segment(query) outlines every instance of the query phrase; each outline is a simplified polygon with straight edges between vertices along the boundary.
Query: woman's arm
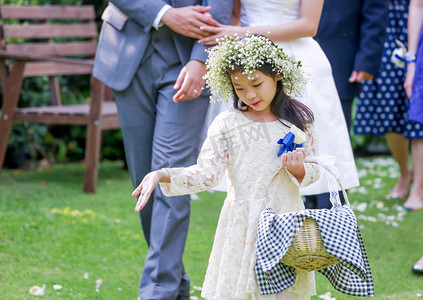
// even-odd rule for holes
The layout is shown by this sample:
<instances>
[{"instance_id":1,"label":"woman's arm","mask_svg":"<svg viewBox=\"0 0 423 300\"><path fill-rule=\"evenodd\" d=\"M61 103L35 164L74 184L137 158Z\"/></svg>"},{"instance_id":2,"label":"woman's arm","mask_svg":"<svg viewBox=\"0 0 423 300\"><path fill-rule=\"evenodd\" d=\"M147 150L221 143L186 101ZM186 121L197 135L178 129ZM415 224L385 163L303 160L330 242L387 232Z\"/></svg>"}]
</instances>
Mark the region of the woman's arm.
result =
<instances>
[{"instance_id":1,"label":"woman's arm","mask_svg":"<svg viewBox=\"0 0 423 300\"><path fill-rule=\"evenodd\" d=\"M212 45L216 44L216 39L228 35L234 36L235 34L241 36L248 32L255 34L261 34L265 35L273 41L275 42L291 40L304 37L314 36L317 32L324 0L301 0L300 15L298 19L288 23L282 24L263 26L241 27L237 26L219 25L218 27L206 26L202 26L201 29L211 33L213 35L199 40L199 42L205 45Z\"/></svg>"},{"instance_id":2,"label":"woman's arm","mask_svg":"<svg viewBox=\"0 0 423 300\"><path fill-rule=\"evenodd\" d=\"M412 53L416 55L418 43L419 34L423 24L423 0L411 0L409 7L408 32L408 52ZM407 64L407 69L406 78L404 83L404 87L406 91L408 98L411 98L412 93L414 76L415 70L415 63L413 62ZM421 52L419 55L423 55Z\"/></svg>"}]
</instances>

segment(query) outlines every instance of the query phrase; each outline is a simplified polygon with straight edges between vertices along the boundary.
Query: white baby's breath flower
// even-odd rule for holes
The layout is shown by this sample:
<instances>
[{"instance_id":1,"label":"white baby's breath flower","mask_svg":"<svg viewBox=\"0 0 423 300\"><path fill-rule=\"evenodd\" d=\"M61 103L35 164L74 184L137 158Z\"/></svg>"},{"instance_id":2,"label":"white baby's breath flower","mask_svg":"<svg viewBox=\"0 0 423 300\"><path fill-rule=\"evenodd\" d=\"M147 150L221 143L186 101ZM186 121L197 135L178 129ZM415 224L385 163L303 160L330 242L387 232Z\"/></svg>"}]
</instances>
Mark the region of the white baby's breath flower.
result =
<instances>
[{"instance_id":1,"label":"white baby's breath flower","mask_svg":"<svg viewBox=\"0 0 423 300\"><path fill-rule=\"evenodd\" d=\"M294 57L288 55L279 47L266 37L262 35L252 35L248 33L245 37L235 39L229 35L218 39L218 45L208 50L209 56L206 62L207 73L204 77L207 86L211 92L211 101L228 101L233 98L233 88L227 70L232 70L239 69L245 75L252 79L252 74L263 66L264 63L269 64L276 73L281 76L281 81L285 92L291 96L297 96L301 95L304 87L308 81L310 75L304 72L300 61L296 61Z\"/></svg>"},{"instance_id":2,"label":"white baby's breath flower","mask_svg":"<svg viewBox=\"0 0 423 300\"><path fill-rule=\"evenodd\" d=\"M29 294L36 296L43 296L45 294L45 290L46 286L44 283L42 287L36 286L32 286L29 290Z\"/></svg>"},{"instance_id":3,"label":"white baby's breath flower","mask_svg":"<svg viewBox=\"0 0 423 300\"><path fill-rule=\"evenodd\" d=\"M295 135L294 143L297 144L301 144L305 142L306 140L306 134L304 132L294 125L292 125L289 131Z\"/></svg>"}]
</instances>

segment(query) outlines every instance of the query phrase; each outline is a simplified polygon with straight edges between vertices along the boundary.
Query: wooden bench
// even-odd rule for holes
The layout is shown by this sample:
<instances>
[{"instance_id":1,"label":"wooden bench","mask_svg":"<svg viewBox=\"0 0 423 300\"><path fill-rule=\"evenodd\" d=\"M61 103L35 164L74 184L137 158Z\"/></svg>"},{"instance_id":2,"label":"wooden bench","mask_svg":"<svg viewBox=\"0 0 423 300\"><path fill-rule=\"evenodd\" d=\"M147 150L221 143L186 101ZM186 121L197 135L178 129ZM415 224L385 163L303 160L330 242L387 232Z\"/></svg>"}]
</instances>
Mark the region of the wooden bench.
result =
<instances>
[{"instance_id":1,"label":"wooden bench","mask_svg":"<svg viewBox=\"0 0 423 300\"><path fill-rule=\"evenodd\" d=\"M87 125L87 134L85 152L85 162L84 193L95 193L97 181L102 131L120 127L117 111L111 90L91 76L90 81L90 103L71 105L62 104L58 76L91 74L94 56L96 51L98 30L95 20L95 11L92 5L76 6L18 6L0 5L0 12L1 21L0 28L0 71L3 96L3 102L0 117L0 171L3 165L6 149L13 121L44 123L51 124ZM23 77L47 76L49 80L51 97L51 106L19 108L18 103Z\"/></svg>"}]
</instances>

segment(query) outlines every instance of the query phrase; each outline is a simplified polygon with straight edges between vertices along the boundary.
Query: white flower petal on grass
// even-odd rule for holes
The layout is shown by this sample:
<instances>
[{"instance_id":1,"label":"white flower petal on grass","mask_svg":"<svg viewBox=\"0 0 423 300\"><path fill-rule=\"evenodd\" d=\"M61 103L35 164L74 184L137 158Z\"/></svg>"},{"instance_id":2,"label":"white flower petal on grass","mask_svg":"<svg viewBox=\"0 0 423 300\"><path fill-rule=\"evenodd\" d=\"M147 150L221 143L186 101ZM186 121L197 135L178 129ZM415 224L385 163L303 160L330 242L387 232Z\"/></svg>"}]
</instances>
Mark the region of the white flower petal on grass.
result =
<instances>
[{"instance_id":1,"label":"white flower petal on grass","mask_svg":"<svg viewBox=\"0 0 423 300\"><path fill-rule=\"evenodd\" d=\"M198 291L202 291L202 287L198 286L193 286L193 289Z\"/></svg>"},{"instance_id":2,"label":"white flower petal on grass","mask_svg":"<svg viewBox=\"0 0 423 300\"><path fill-rule=\"evenodd\" d=\"M331 293L329 292L326 293L322 295L319 295L319 298L325 300L336 300L336 298L331 297Z\"/></svg>"},{"instance_id":3,"label":"white flower petal on grass","mask_svg":"<svg viewBox=\"0 0 423 300\"><path fill-rule=\"evenodd\" d=\"M46 286L44 283L42 287L36 286L32 286L29 290L29 294L36 296L43 296L45 294L45 290Z\"/></svg>"},{"instance_id":4,"label":"white flower petal on grass","mask_svg":"<svg viewBox=\"0 0 423 300\"><path fill-rule=\"evenodd\" d=\"M418 297L422 297L422 293L417 293L416 296Z\"/></svg>"},{"instance_id":5,"label":"white flower petal on grass","mask_svg":"<svg viewBox=\"0 0 423 300\"><path fill-rule=\"evenodd\" d=\"M357 188L356 192L362 194L367 194L368 192L366 188L362 186L358 188Z\"/></svg>"},{"instance_id":6,"label":"white flower petal on grass","mask_svg":"<svg viewBox=\"0 0 423 300\"><path fill-rule=\"evenodd\" d=\"M369 204L370 207L373 207L377 205L378 201L376 200L371 200Z\"/></svg>"},{"instance_id":7,"label":"white flower petal on grass","mask_svg":"<svg viewBox=\"0 0 423 300\"><path fill-rule=\"evenodd\" d=\"M377 222L377 219L371 216L368 216L367 219L369 221L375 223Z\"/></svg>"},{"instance_id":8,"label":"white flower petal on grass","mask_svg":"<svg viewBox=\"0 0 423 300\"><path fill-rule=\"evenodd\" d=\"M53 285L53 289L56 290L61 290L62 289L62 285L61 285L55 284L57 285Z\"/></svg>"},{"instance_id":9,"label":"white flower petal on grass","mask_svg":"<svg viewBox=\"0 0 423 300\"><path fill-rule=\"evenodd\" d=\"M379 213L378 213L377 217L382 220L382 221L387 220L387 216L385 214Z\"/></svg>"},{"instance_id":10,"label":"white flower petal on grass","mask_svg":"<svg viewBox=\"0 0 423 300\"><path fill-rule=\"evenodd\" d=\"M196 194L192 194L191 196L191 200L199 200L199 196Z\"/></svg>"},{"instance_id":11,"label":"white flower petal on grass","mask_svg":"<svg viewBox=\"0 0 423 300\"><path fill-rule=\"evenodd\" d=\"M362 178L367 176L367 170L365 169L360 169L358 172L359 179L360 178Z\"/></svg>"},{"instance_id":12,"label":"white flower petal on grass","mask_svg":"<svg viewBox=\"0 0 423 300\"><path fill-rule=\"evenodd\" d=\"M97 281L96 279L96 292L99 292L99 290L103 282L102 279L98 279Z\"/></svg>"},{"instance_id":13,"label":"white flower petal on grass","mask_svg":"<svg viewBox=\"0 0 423 300\"><path fill-rule=\"evenodd\" d=\"M388 176L388 172L384 171L379 171L374 174L382 178Z\"/></svg>"},{"instance_id":14,"label":"white flower petal on grass","mask_svg":"<svg viewBox=\"0 0 423 300\"><path fill-rule=\"evenodd\" d=\"M190 296L190 300L198 300L200 299L196 296Z\"/></svg>"},{"instance_id":15,"label":"white flower petal on grass","mask_svg":"<svg viewBox=\"0 0 423 300\"><path fill-rule=\"evenodd\" d=\"M89 279L89 274L87 271L83 276L84 279Z\"/></svg>"},{"instance_id":16,"label":"white flower petal on grass","mask_svg":"<svg viewBox=\"0 0 423 300\"><path fill-rule=\"evenodd\" d=\"M122 291L123 289L119 287L120 288L117 288L118 291Z\"/></svg>"},{"instance_id":17,"label":"white flower petal on grass","mask_svg":"<svg viewBox=\"0 0 423 300\"><path fill-rule=\"evenodd\" d=\"M363 212L365 211L367 207L367 203L365 202L358 204L356 208L356 210L361 211L359 212Z\"/></svg>"}]
</instances>

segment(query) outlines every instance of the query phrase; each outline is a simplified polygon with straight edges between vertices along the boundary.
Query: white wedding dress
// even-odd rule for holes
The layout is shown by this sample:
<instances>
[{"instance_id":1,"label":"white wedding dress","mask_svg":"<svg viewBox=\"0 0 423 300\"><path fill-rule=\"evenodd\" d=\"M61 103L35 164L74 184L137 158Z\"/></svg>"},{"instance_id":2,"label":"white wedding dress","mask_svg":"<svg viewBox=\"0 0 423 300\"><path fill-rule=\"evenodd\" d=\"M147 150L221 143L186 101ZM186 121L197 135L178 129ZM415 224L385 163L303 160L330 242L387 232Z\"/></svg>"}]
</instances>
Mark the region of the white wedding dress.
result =
<instances>
[{"instance_id":1,"label":"white wedding dress","mask_svg":"<svg viewBox=\"0 0 423 300\"><path fill-rule=\"evenodd\" d=\"M312 125L306 128L306 140L303 145L309 162L305 163L305 175L301 183L282 165L277 154L281 148L277 141L288 134L291 124L286 120L287 127L277 120L269 122L256 122L249 119L239 110L233 109L221 113L209 127L208 134L195 165L185 168L174 168L166 169L170 176L170 183L159 183L164 195L171 196L195 193L209 189L216 185L226 173L228 190L219 218L202 291L202 297L208 300L299 300L308 299L316 293L315 288L314 272L298 271L294 284L280 293L268 295L260 295L255 273L255 264L257 260L255 249L258 224L262 211L268 206L279 214L304 210L304 205L299 192L299 186L305 186L314 182L323 172L312 162L316 161L318 138Z\"/></svg>"},{"instance_id":2,"label":"white wedding dress","mask_svg":"<svg viewBox=\"0 0 423 300\"><path fill-rule=\"evenodd\" d=\"M359 185L358 177L346 124L341 105L332 74L330 63L317 42L311 37L305 37L290 41L277 43L287 54L295 56L297 60L301 61L306 71L311 74L311 81L307 86L302 96L296 99L306 104L313 111L315 119L315 126L319 135L319 155L332 155L335 159L335 165L341 176L341 181L345 190ZM241 26L263 26L288 23L299 18L301 0L241 0ZM326 178L322 175L319 180L310 186L301 188L301 195L310 195L323 193L328 191ZM227 104L220 102L209 105L208 120L212 120L218 113L227 109ZM225 191L225 186L219 185L218 190Z\"/></svg>"}]
</instances>

